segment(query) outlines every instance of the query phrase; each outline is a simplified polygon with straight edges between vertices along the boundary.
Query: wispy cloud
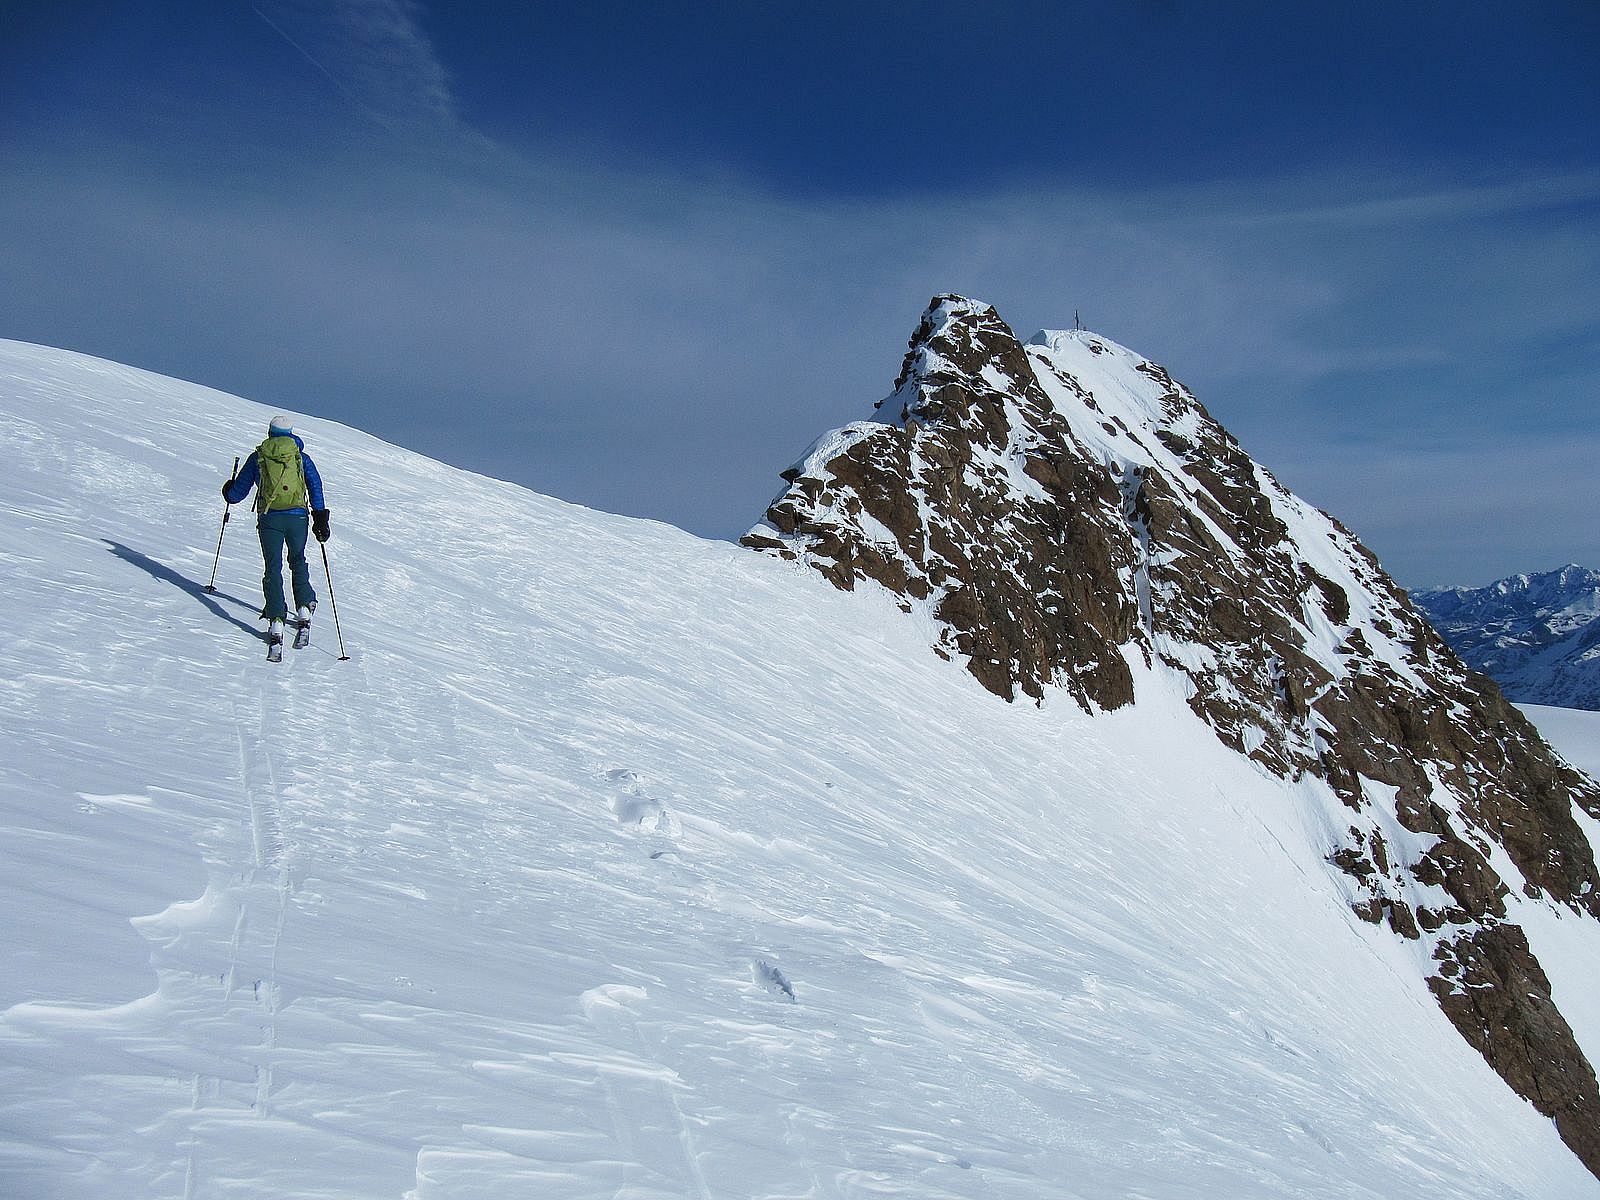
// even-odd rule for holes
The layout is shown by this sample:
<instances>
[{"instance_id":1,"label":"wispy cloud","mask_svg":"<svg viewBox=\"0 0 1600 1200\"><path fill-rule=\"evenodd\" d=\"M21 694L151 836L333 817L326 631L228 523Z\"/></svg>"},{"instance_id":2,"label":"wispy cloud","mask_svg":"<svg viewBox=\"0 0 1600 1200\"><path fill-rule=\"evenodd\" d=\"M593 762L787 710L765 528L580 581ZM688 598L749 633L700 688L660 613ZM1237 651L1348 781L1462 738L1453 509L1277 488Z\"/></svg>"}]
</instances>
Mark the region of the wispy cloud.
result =
<instances>
[{"instance_id":1,"label":"wispy cloud","mask_svg":"<svg viewBox=\"0 0 1600 1200\"><path fill-rule=\"evenodd\" d=\"M1073 316L1164 362L1289 483L1350 521L1409 582L1472 578L1471 547L1451 545L1460 508L1416 506L1384 447L1446 439L1460 458L1418 457L1410 482L1439 496L1465 488L1516 519L1480 522L1478 558L1563 536L1576 548L1593 544L1581 505L1531 515L1521 501L1517 471L1487 471L1476 483L1463 462L1506 461L1505 447L1560 426L1557 374L1600 367L1600 226L1584 176L1528 176L1468 187L1401 179L1327 203L1326 179L1260 180L1147 193L1035 188L880 200L800 200L685 168L604 169L570 160L448 150L484 146L459 120L445 73L407 6L354 0L284 27L331 77L392 124L442 133L435 142L404 136L367 157L330 158L286 188L243 176L202 198L164 177L132 178L93 159L32 160L0 198L16 251L0 264L0 333L71 345L359 424L420 448L598 507L663 517L705 534L732 535L761 512L784 466L822 429L861 417L887 388L921 307L935 291L958 290L992 301L1023 335ZM1575 495L1593 479L1564 457L1549 487Z\"/></svg>"},{"instance_id":2,"label":"wispy cloud","mask_svg":"<svg viewBox=\"0 0 1600 1200\"><path fill-rule=\"evenodd\" d=\"M1227 214L1228 221L1244 227L1290 226L1391 228L1419 224L1435 225L1500 217L1531 215L1568 206L1600 204L1600 171L1537 173L1531 176L1485 181L1470 185L1439 188L1419 172L1410 177L1388 174L1372 178L1325 176L1319 181L1299 180L1300 188L1317 186L1329 193L1351 197L1336 203L1298 201L1278 209L1250 206Z\"/></svg>"},{"instance_id":3,"label":"wispy cloud","mask_svg":"<svg viewBox=\"0 0 1600 1200\"><path fill-rule=\"evenodd\" d=\"M463 133L448 74L419 23L420 8L409 0L258 0L251 7L265 25L291 47L347 99L369 116L388 126L410 126Z\"/></svg>"}]
</instances>

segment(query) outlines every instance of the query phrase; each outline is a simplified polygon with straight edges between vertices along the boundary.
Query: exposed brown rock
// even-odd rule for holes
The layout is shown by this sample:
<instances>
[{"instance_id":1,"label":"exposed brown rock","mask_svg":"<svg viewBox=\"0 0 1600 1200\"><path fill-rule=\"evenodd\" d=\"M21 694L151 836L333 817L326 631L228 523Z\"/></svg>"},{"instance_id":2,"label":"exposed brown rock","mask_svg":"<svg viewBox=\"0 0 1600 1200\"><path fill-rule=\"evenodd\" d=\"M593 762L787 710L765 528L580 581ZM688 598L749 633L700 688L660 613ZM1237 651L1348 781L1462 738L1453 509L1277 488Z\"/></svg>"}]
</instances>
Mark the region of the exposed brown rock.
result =
<instances>
[{"instance_id":1,"label":"exposed brown rock","mask_svg":"<svg viewBox=\"0 0 1600 1200\"><path fill-rule=\"evenodd\" d=\"M931 310L913 343L896 394L884 403L904 424L878 426L825 464L837 494L849 494L853 508L824 500L818 481L801 474L767 512L772 529L805 538L805 559L841 588L867 578L915 601L929 601L949 632L943 646L960 654L983 685L1009 701L1019 694L1041 699L1045 685L1063 686L1085 704L1111 709L1132 701L1132 676L1117 647L1135 636L1137 608L1127 588L1108 593L1100 584L1130 566L1131 549L1120 534L1122 495L1102 473L1086 471L1081 448L1037 385L1026 352L994 313L937 327L938 311ZM1038 484L1043 497L1018 496L1005 450L1020 432L1043 452L1020 457L1014 467ZM942 363L931 370L919 369L919 351L937 336ZM758 530L745 543L771 550L771 536ZM890 545L868 531L874 524L893 537ZM1002 386L974 377L986 369Z\"/></svg>"},{"instance_id":2,"label":"exposed brown rock","mask_svg":"<svg viewBox=\"0 0 1600 1200\"><path fill-rule=\"evenodd\" d=\"M1476 1048L1503 1079L1555 1123L1564 1141L1594 1174L1600 1177L1600 1101L1595 1074L1580 1050L1566 1020L1550 1000L1550 985L1519 927L1503 924L1482 926L1469 935L1440 947L1441 972L1428 982L1440 1004L1465 1039Z\"/></svg>"}]
</instances>

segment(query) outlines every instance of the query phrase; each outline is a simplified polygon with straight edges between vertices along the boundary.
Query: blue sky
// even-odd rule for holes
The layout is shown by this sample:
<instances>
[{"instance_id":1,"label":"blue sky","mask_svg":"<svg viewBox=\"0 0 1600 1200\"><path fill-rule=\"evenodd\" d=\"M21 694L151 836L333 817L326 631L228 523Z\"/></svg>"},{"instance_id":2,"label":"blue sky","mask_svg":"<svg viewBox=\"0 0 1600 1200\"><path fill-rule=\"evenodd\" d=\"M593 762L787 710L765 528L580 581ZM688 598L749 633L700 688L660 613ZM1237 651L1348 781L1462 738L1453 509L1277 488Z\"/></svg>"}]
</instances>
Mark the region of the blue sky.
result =
<instances>
[{"instance_id":1,"label":"blue sky","mask_svg":"<svg viewBox=\"0 0 1600 1200\"><path fill-rule=\"evenodd\" d=\"M819 432L870 413L930 295L953 290L991 301L1022 336L1083 314L1086 324L1166 365L1286 483L1353 526L1405 585L1468 583L1600 557L1593 503L1600 477L1600 7L1591 3L990 3L411 4L393 0L97 3L0 1L0 335L84 350L355 425L453 462L595 507L659 518L707 536L734 537L758 518L788 465Z\"/></svg>"}]
</instances>

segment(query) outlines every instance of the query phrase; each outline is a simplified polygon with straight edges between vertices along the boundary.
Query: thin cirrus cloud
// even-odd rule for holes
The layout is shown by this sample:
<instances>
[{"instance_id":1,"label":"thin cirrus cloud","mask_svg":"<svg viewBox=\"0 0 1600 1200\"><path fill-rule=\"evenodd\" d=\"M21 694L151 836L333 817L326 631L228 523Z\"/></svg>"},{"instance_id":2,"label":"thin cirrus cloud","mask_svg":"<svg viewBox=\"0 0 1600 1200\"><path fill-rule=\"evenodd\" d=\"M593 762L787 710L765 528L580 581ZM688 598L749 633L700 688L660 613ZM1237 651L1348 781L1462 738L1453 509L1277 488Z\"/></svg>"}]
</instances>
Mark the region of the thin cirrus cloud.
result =
<instances>
[{"instance_id":1,"label":"thin cirrus cloud","mask_svg":"<svg viewBox=\"0 0 1600 1200\"><path fill-rule=\"evenodd\" d=\"M313 0L257 0L250 7L258 18L364 113L391 127L410 125L462 131L448 75L419 23L417 6L402 0L340 0L334 3L318 3Z\"/></svg>"},{"instance_id":2,"label":"thin cirrus cloud","mask_svg":"<svg viewBox=\"0 0 1600 1200\"><path fill-rule=\"evenodd\" d=\"M1429 188L1421 185L1416 191L1380 198L1361 198L1338 204L1312 204L1272 212L1241 214L1237 219L1241 224L1254 225L1389 227L1415 223L1447 222L1477 218L1520 215L1572 205L1591 205L1600 200L1600 172L1576 171L1463 187Z\"/></svg>"}]
</instances>

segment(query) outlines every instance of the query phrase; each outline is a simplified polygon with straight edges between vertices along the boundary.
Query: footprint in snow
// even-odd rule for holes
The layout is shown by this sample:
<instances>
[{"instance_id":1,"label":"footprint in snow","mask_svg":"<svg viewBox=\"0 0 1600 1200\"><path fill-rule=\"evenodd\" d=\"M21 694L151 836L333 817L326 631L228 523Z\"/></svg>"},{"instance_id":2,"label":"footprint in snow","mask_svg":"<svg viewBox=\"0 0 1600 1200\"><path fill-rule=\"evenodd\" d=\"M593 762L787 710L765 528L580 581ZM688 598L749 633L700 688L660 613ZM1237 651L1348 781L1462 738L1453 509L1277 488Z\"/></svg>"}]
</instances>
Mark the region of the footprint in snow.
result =
<instances>
[{"instance_id":1,"label":"footprint in snow","mask_svg":"<svg viewBox=\"0 0 1600 1200\"><path fill-rule=\"evenodd\" d=\"M1316 1128L1304 1120L1296 1120L1296 1124L1302 1132L1325 1152L1331 1156L1338 1157L1339 1152L1336 1146Z\"/></svg>"},{"instance_id":2,"label":"footprint in snow","mask_svg":"<svg viewBox=\"0 0 1600 1200\"><path fill-rule=\"evenodd\" d=\"M642 779L635 771L620 768L607 771L606 778L614 790L609 804L618 823L627 828L675 837L679 831L677 821L661 801L649 795Z\"/></svg>"}]
</instances>

